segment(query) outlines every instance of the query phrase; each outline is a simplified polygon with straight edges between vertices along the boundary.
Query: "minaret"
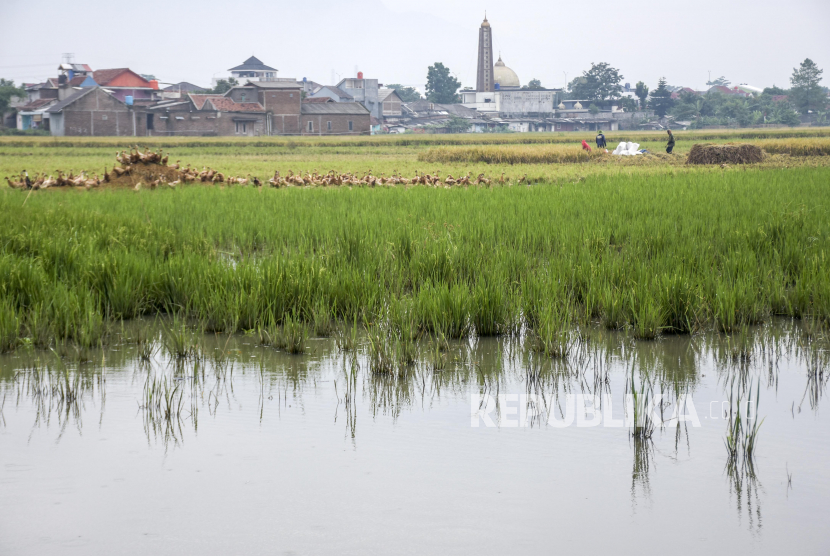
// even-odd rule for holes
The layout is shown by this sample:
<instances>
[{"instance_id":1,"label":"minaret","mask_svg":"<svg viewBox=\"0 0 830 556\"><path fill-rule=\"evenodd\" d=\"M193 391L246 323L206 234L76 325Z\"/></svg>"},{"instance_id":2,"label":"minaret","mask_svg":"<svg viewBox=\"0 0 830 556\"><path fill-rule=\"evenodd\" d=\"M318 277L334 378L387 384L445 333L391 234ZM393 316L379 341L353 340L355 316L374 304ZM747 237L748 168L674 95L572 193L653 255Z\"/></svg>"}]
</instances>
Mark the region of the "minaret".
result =
<instances>
[{"instance_id":1,"label":"minaret","mask_svg":"<svg viewBox=\"0 0 830 556\"><path fill-rule=\"evenodd\" d=\"M481 25L479 32L478 60L477 71L477 79L476 90L479 92L492 92L494 89L494 67L492 37L492 31L485 12L485 18Z\"/></svg>"}]
</instances>

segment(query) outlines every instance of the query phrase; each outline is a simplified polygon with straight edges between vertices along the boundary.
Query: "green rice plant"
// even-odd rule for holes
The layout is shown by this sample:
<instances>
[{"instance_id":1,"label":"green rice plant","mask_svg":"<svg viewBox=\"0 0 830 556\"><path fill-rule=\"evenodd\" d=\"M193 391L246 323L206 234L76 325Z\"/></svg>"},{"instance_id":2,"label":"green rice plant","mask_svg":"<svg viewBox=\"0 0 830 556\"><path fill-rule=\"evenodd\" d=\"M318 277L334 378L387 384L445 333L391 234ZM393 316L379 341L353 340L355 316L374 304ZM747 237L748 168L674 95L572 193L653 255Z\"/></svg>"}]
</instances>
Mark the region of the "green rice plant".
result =
<instances>
[{"instance_id":1,"label":"green rice plant","mask_svg":"<svg viewBox=\"0 0 830 556\"><path fill-rule=\"evenodd\" d=\"M652 162L615 162L602 157L587 164L524 164L511 167L472 162L422 163L417 154L429 147L571 147L573 134L516 134L524 137L299 138L292 154L282 138L228 139L170 139L176 157L236 173L309 172L321 167L350 172L410 176L422 173L500 177L534 176L540 183L520 188L285 188L275 189L184 187L171 194L147 191L138 202L134 192L104 190L73 194L61 189L32 192L23 211L20 190L0 190L0 296L15 308L23 342L40 348L65 343L94 347L105 343L112 320L140 315L166 316L173 308L213 332L268 331L270 314L280 326L284 315L295 315L319 335L325 326L322 307L328 306L334 326L347 330L350 322L386 318L393 300L411 298L416 331L447 339L515 331L519 323L535 329L546 306L568 295L576 323L587 327L598 320L611 330L632 326L636 335L649 338L657 331L682 334L709 327L733 335L741 326L761 323L769 314L830 320L830 240L821 208L830 198L826 187L830 157L812 156L808 162L783 155L748 170L688 168L654 157ZM8 173L103 167L119 138L67 139L51 143L4 143L0 166ZM748 135L748 139L827 137L825 131L811 130L725 130L688 133L685 138L721 141ZM647 144L660 135L642 131ZM393 149L378 159L378 149Z\"/></svg>"},{"instance_id":2,"label":"green rice plant","mask_svg":"<svg viewBox=\"0 0 830 556\"><path fill-rule=\"evenodd\" d=\"M195 341L193 333L188 326L184 317L176 313L169 324L163 325L163 343L167 351L171 356L181 360L184 359L195 358L199 356L199 349Z\"/></svg>"},{"instance_id":3,"label":"green rice plant","mask_svg":"<svg viewBox=\"0 0 830 556\"><path fill-rule=\"evenodd\" d=\"M632 370L628 387L628 391L631 397L632 425L633 427L629 435L635 439L644 440L651 439L655 426L651 411L652 410L653 386L651 382L648 378L641 375L639 391L635 383L634 374Z\"/></svg>"},{"instance_id":4,"label":"green rice plant","mask_svg":"<svg viewBox=\"0 0 830 556\"><path fill-rule=\"evenodd\" d=\"M469 289L465 285L457 284L450 285L444 284L433 286L426 285L418 293L418 309L423 326L434 334L451 339L456 339L464 337L470 332L470 326L469 313L471 301Z\"/></svg>"},{"instance_id":5,"label":"green rice plant","mask_svg":"<svg viewBox=\"0 0 830 556\"><path fill-rule=\"evenodd\" d=\"M659 304L664 312L665 320L664 332L679 334L689 333L697 326L698 316L702 311L698 304L698 300L690 279L686 276L679 273L675 273L668 275L663 275L660 283Z\"/></svg>"},{"instance_id":6,"label":"green rice plant","mask_svg":"<svg viewBox=\"0 0 830 556\"><path fill-rule=\"evenodd\" d=\"M602 319L604 327L611 330L618 330L626 327L630 320L630 310L631 304L626 302L625 296L616 288L610 285L606 284L602 291Z\"/></svg>"},{"instance_id":7,"label":"green rice plant","mask_svg":"<svg viewBox=\"0 0 830 556\"><path fill-rule=\"evenodd\" d=\"M755 412L749 411L752 403L752 381L744 392L739 381L736 389L736 377L733 376L730 386L729 401L729 409L727 415L727 430L724 442L728 456L728 465L734 465L739 462L745 465L752 466L757 448L758 435L763 419L759 423L758 418L760 380L756 386L756 394L754 404ZM743 404L746 408L745 412L741 409Z\"/></svg>"},{"instance_id":8,"label":"green rice plant","mask_svg":"<svg viewBox=\"0 0 830 556\"><path fill-rule=\"evenodd\" d=\"M633 324L634 338L642 340L654 340L664 328L665 316L665 312L660 303L659 296L654 295L643 286L639 286L638 289L631 294L631 312L633 319Z\"/></svg>"},{"instance_id":9,"label":"green rice plant","mask_svg":"<svg viewBox=\"0 0 830 556\"><path fill-rule=\"evenodd\" d=\"M0 353L11 351L15 348L20 340L21 324L21 320L16 309L10 300L3 297L0 301Z\"/></svg>"},{"instance_id":10,"label":"green rice plant","mask_svg":"<svg viewBox=\"0 0 830 556\"><path fill-rule=\"evenodd\" d=\"M332 311L325 300L321 297L317 301L313 307L311 318L311 322L314 335L318 337L328 337L332 335L335 329L334 325L334 321L332 317Z\"/></svg>"},{"instance_id":11,"label":"green rice plant","mask_svg":"<svg viewBox=\"0 0 830 556\"><path fill-rule=\"evenodd\" d=\"M306 345L309 335L309 326L294 314L285 316L279 335L279 340L278 347L283 350L291 354L301 354L306 352Z\"/></svg>"},{"instance_id":12,"label":"green rice plant","mask_svg":"<svg viewBox=\"0 0 830 556\"><path fill-rule=\"evenodd\" d=\"M357 315L353 314L352 323L350 326L344 323L344 325L337 328L335 335L335 343L338 350L344 352L355 352L358 345L358 332Z\"/></svg>"},{"instance_id":13,"label":"green rice plant","mask_svg":"<svg viewBox=\"0 0 830 556\"><path fill-rule=\"evenodd\" d=\"M566 358L570 352L574 342L574 336L571 324L571 307L569 302L560 303L558 299L547 305L540 316L536 325L528 330L528 339L531 349L549 357L560 358Z\"/></svg>"},{"instance_id":14,"label":"green rice plant","mask_svg":"<svg viewBox=\"0 0 830 556\"><path fill-rule=\"evenodd\" d=\"M507 285L502 281L482 279L476 282L472 292L471 315L472 324L478 336L494 336L507 333L513 329L512 323L514 319L511 303L511 293Z\"/></svg>"}]
</instances>

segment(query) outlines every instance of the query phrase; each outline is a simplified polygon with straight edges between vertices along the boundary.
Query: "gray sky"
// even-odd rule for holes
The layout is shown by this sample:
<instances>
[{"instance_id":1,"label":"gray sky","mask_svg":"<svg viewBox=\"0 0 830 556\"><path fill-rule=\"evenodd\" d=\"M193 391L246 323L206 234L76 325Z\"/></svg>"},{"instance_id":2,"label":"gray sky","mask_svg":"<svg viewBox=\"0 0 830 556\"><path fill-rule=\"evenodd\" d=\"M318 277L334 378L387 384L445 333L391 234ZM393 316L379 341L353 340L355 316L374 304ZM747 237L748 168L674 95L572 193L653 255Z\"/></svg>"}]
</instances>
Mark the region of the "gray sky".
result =
<instances>
[{"instance_id":1,"label":"gray sky","mask_svg":"<svg viewBox=\"0 0 830 556\"><path fill-rule=\"evenodd\" d=\"M495 48L524 84L535 76L547 87L558 87L590 67L591 62L607 62L620 69L625 82L645 81L652 88L663 74L670 84L703 88L710 69L713 78L724 74L734 84L787 86L793 68L809 56L825 71L823 84L830 86L830 0L712 0L651 2L595 0L586 2L535 0L464 2L453 0L421 0L412 3L389 0L332 0L255 2L220 0L148 0L136 3L95 0L0 0L0 21L5 22L0 37L0 77L33 83L55 74L63 52L75 52L75 61L100 69L126 66L140 73L152 73L164 82L187 81L204 86L253 54L279 71L279 77L305 77L328 85L334 69L337 79L354 75L354 67L384 83L401 83L423 88L428 65L439 61L450 67L464 86L474 86L478 30L485 9L493 28Z\"/></svg>"}]
</instances>

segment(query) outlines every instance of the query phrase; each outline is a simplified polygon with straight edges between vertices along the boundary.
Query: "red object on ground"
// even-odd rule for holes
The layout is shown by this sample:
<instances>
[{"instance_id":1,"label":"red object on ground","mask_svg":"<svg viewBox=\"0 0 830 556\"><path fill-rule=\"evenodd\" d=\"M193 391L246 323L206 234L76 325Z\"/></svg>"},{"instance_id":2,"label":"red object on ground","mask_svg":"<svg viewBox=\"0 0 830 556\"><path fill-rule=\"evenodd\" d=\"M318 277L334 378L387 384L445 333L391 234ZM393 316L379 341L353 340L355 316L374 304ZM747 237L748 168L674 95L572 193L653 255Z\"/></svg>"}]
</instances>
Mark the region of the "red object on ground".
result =
<instances>
[{"instance_id":1,"label":"red object on ground","mask_svg":"<svg viewBox=\"0 0 830 556\"><path fill-rule=\"evenodd\" d=\"M582 146L584 150L591 151L591 148L585 140L582 140Z\"/></svg>"}]
</instances>

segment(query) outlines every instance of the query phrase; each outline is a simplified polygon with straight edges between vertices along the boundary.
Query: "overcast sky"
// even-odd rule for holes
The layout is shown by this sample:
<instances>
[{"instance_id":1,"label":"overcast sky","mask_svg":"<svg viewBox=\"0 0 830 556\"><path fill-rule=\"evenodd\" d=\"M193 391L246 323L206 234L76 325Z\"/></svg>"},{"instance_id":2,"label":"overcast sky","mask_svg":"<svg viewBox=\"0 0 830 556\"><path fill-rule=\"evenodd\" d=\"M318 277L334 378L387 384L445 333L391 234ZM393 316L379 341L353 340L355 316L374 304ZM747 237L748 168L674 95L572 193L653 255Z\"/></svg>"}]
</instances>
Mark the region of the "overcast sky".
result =
<instances>
[{"instance_id":1,"label":"overcast sky","mask_svg":"<svg viewBox=\"0 0 830 556\"><path fill-rule=\"evenodd\" d=\"M446 64L465 86L475 86L478 29L486 8L493 30L495 47L524 84L535 76L547 87L560 87L596 62L607 62L619 69L627 83L642 80L653 87L661 75L671 84L702 88L709 77L725 76L735 84L787 86L793 68L809 56L825 71L823 84L830 86L830 0L712 0L651 2L595 0L585 2L538 0L485 1L427 0L400 2L389 0L315 0L311 1L147 0L138 3L95 0L0 0L0 76L20 82L36 82L55 75L62 53L74 52L76 62L89 64L95 69L129 67L139 73L154 74L163 82L188 81L204 87L253 54L279 71L279 77L303 77L326 84L354 74L355 68L384 83L401 83L423 89L427 67L437 61Z\"/></svg>"}]
</instances>

